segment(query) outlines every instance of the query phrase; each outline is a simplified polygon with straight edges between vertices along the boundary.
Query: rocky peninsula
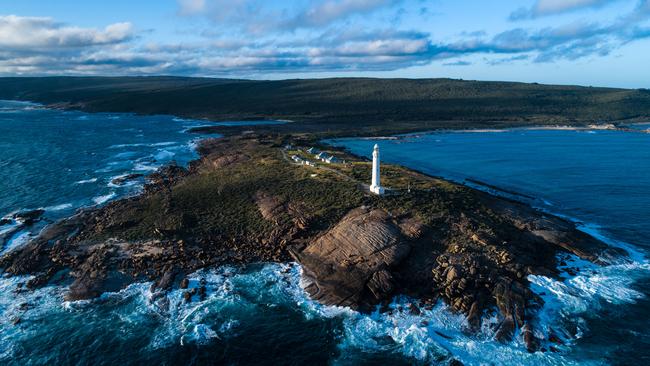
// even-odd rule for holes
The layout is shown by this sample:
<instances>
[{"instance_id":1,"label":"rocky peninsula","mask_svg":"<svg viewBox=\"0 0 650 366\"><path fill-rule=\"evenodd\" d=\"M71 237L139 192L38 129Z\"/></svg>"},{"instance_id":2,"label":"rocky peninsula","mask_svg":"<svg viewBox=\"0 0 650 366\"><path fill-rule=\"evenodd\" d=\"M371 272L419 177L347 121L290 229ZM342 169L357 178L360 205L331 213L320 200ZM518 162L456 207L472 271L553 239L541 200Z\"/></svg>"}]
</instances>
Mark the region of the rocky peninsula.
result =
<instances>
[{"instance_id":1,"label":"rocky peninsula","mask_svg":"<svg viewBox=\"0 0 650 366\"><path fill-rule=\"evenodd\" d=\"M572 254L600 265L626 254L576 229L574 223L536 210L523 204L393 165L383 165L384 184L392 190L385 196L370 195L365 185L370 179L370 162L329 147L322 147L346 162L312 167L294 163L289 155L300 154L316 142L307 134L246 133L202 141L198 148L201 157L186 168L171 165L149 176L142 194L83 211L70 218L48 226L38 238L0 257L0 267L6 275L29 275L33 276L15 290L24 291L50 284L69 285L68 300L92 299L107 291L116 291L136 281L153 281L152 293L162 293L171 288L187 288L186 275L202 268L218 265L297 261L301 264L308 294L321 303L369 311L387 304L398 293L418 299L408 310L415 313L441 299L455 311L466 314L469 331L478 329L485 315L498 314L496 338L505 342L520 333L530 351L549 349L558 337L534 331L534 320L543 300L529 288L528 274L561 277L562 254ZM187 289L186 300L205 295L205 288Z\"/></svg>"}]
</instances>

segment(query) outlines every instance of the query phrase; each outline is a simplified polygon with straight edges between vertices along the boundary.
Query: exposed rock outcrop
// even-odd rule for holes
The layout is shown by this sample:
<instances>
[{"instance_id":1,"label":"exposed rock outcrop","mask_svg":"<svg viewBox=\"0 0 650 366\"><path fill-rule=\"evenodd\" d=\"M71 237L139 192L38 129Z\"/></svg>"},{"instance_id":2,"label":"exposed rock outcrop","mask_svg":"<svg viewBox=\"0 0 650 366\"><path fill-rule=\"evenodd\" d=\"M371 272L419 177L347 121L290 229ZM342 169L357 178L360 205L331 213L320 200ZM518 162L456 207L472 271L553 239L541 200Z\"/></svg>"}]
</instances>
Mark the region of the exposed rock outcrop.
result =
<instances>
[{"instance_id":1,"label":"exposed rock outcrop","mask_svg":"<svg viewBox=\"0 0 650 366\"><path fill-rule=\"evenodd\" d=\"M117 177L111 180L111 183L119 186L124 185L129 182L132 181L136 180L144 176L143 174L135 173L131 174L128 174L123 176Z\"/></svg>"},{"instance_id":2,"label":"exposed rock outcrop","mask_svg":"<svg viewBox=\"0 0 650 366\"><path fill-rule=\"evenodd\" d=\"M13 215L13 218L27 225L31 225L35 223L40 220L42 216L45 212L43 209L34 209L36 210L21 211Z\"/></svg>"},{"instance_id":3,"label":"exposed rock outcrop","mask_svg":"<svg viewBox=\"0 0 650 366\"><path fill-rule=\"evenodd\" d=\"M295 255L296 259L302 264L304 272L312 282L306 289L312 297L325 304L351 307L355 308L367 304L373 304L390 296L395 288L395 283L391 270L409 254L410 246L403 238L398 227L385 211L360 208L350 212L334 227L315 240L303 251Z\"/></svg>"}]
</instances>

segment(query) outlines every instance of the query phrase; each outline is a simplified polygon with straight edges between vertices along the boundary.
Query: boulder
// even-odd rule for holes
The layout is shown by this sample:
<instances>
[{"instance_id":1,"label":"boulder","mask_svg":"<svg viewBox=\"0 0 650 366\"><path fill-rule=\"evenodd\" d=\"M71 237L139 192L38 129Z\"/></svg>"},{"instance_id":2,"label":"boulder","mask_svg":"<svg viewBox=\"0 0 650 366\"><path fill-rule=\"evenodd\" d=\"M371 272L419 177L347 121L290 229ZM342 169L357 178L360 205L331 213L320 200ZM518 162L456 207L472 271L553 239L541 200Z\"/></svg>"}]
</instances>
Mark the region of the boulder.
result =
<instances>
[{"instance_id":1,"label":"boulder","mask_svg":"<svg viewBox=\"0 0 650 366\"><path fill-rule=\"evenodd\" d=\"M163 276L152 284L152 292L156 289L166 290L170 289L172 285L177 273L177 269L173 267L166 267Z\"/></svg>"},{"instance_id":2,"label":"boulder","mask_svg":"<svg viewBox=\"0 0 650 366\"><path fill-rule=\"evenodd\" d=\"M282 214L286 213L286 208L283 202L277 197L272 196L260 191L256 193L255 200L256 204L263 218L266 220L274 222L278 222Z\"/></svg>"},{"instance_id":3,"label":"boulder","mask_svg":"<svg viewBox=\"0 0 650 366\"><path fill-rule=\"evenodd\" d=\"M39 221L44 213L45 211L42 209L35 209L37 210L22 211L15 214L14 214L13 218L22 222L26 225L31 225Z\"/></svg>"},{"instance_id":4,"label":"boulder","mask_svg":"<svg viewBox=\"0 0 650 366\"><path fill-rule=\"evenodd\" d=\"M419 219L412 217L404 219L399 222L399 227L402 233L407 237L411 239L416 239L420 238L423 234L425 230L425 226Z\"/></svg>"},{"instance_id":5,"label":"boulder","mask_svg":"<svg viewBox=\"0 0 650 366\"><path fill-rule=\"evenodd\" d=\"M395 288L394 280L392 275L388 270L383 269L374 273L368 282L367 287L370 291L376 300L380 300L385 298L393 292Z\"/></svg>"},{"instance_id":6,"label":"boulder","mask_svg":"<svg viewBox=\"0 0 650 366\"><path fill-rule=\"evenodd\" d=\"M351 211L336 225L312 242L301 252L294 256L302 264L306 280L311 283L305 288L314 299L328 305L349 306L353 308L377 303L391 294L395 288L391 269L397 265L409 254L410 246L402 237L399 228L384 210L370 210L366 208L359 208Z\"/></svg>"},{"instance_id":7,"label":"boulder","mask_svg":"<svg viewBox=\"0 0 650 366\"><path fill-rule=\"evenodd\" d=\"M206 158L210 163L211 166L216 169L223 168L235 164L241 163L250 160L250 156L240 153L234 153L218 156L210 156Z\"/></svg>"},{"instance_id":8,"label":"boulder","mask_svg":"<svg viewBox=\"0 0 650 366\"><path fill-rule=\"evenodd\" d=\"M130 174L115 178L111 181L112 184L120 186L125 184L130 181L143 177L143 174L135 173L131 174Z\"/></svg>"}]
</instances>

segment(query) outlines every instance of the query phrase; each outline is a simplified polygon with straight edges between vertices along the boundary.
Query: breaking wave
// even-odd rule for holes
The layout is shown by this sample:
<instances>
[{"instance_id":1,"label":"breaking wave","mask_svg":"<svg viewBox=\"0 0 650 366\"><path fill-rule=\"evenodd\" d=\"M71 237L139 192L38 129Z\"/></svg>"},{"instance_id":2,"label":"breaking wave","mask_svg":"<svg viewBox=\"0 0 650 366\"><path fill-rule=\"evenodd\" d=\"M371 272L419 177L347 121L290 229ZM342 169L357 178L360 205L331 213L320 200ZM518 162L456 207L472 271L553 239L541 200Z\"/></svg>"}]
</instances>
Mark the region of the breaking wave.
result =
<instances>
[{"instance_id":1,"label":"breaking wave","mask_svg":"<svg viewBox=\"0 0 650 366\"><path fill-rule=\"evenodd\" d=\"M0 336L0 361L19 361L23 345L47 332L65 334L73 327L83 323L82 337L92 333L98 344L108 344L115 337L126 337L122 348L137 338L147 354L183 347L223 347L223 352L239 343L262 322L278 322L277 318L264 316L269 311L280 310L300 322L323 322L341 330L332 337L337 347L333 365L354 364L365 360L369 354L392 355L425 364L445 364L457 358L467 365L497 364L506 365L535 364L601 364L598 360L574 360L569 357L572 342L584 334L585 322L580 318L584 313L598 311L599 302L625 303L634 301L642 295L629 288L631 274L639 270L650 271L648 264L632 263L600 267L567 256L567 267L580 267L583 273L560 280L537 276L529 276L533 289L544 298L546 303L540 312L537 327L540 337L552 332L566 342L554 352L528 353L520 336L505 344L494 341L493 327L497 322L496 316L488 316L478 334L468 332L464 316L452 312L441 302L431 307L421 306L419 315L410 311L410 304L416 300L399 296L389 305L389 312L364 314L345 308L320 305L309 298L303 289L300 266L294 263L257 265L250 268L223 267L199 271L189 276L189 289L205 285L207 291L204 300L195 295L191 303L186 303L181 289L164 293L151 291L151 283L135 283L118 292L103 294L100 298L90 301L64 302L61 288L51 287L14 295L13 290L24 278L0 278L0 308L2 312ZM281 337L285 324L277 323L277 336ZM40 323L45 318L54 320L50 323ZM19 317L21 323L13 325Z\"/></svg>"},{"instance_id":2,"label":"breaking wave","mask_svg":"<svg viewBox=\"0 0 650 366\"><path fill-rule=\"evenodd\" d=\"M111 192L111 193L93 198L93 202L97 205L100 205L107 202L113 198L114 198L118 195L114 192Z\"/></svg>"}]
</instances>

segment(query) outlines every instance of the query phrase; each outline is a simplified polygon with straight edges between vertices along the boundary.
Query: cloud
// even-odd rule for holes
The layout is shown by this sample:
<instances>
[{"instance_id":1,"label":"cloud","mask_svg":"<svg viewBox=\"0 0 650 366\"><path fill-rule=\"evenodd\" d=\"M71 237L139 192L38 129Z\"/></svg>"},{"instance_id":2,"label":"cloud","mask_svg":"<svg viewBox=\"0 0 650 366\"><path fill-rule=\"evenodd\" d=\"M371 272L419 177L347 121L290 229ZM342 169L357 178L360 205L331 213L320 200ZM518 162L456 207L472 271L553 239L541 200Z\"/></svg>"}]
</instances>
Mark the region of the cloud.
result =
<instances>
[{"instance_id":1,"label":"cloud","mask_svg":"<svg viewBox=\"0 0 650 366\"><path fill-rule=\"evenodd\" d=\"M74 70L86 63L92 63L92 59L87 55L100 50L106 50L110 49L114 52L135 38L132 25L128 23L117 23L109 25L102 29L76 27L58 22L51 18L41 17L22 17L14 15L0 16L0 73L5 74L41 73L54 72L65 73Z\"/></svg>"},{"instance_id":2,"label":"cloud","mask_svg":"<svg viewBox=\"0 0 650 366\"><path fill-rule=\"evenodd\" d=\"M521 8L517 10L510 15L510 19L513 20L532 19L552 15L575 11L580 9L600 7L618 0L536 0L535 4L530 8Z\"/></svg>"},{"instance_id":3,"label":"cloud","mask_svg":"<svg viewBox=\"0 0 650 366\"><path fill-rule=\"evenodd\" d=\"M133 37L131 23L118 23L110 25L102 30L74 27L55 22L52 18L28 17L21 17L13 15L0 16L0 48L7 49L22 49L26 50L41 49L65 49L114 44L127 41Z\"/></svg>"},{"instance_id":4,"label":"cloud","mask_svg":"<svg viewBox=\"0 0 650 366\"><path fill-rule=\"evenodd\" d=\"M183 15L191 15L199 13L205 9L206 4L206 0L177 0L180 7L179 13Z\"/></svg>"},{"instance_id":5,"label":"cloud","mask_svg":"<svg viewBox=\"0 0 650 366\"><path fill-rule=\"evenodd\" d=\"M517 61L523 61L528 60L530 59L529 55L523 54L519 55L504 58L490 59L484 58L485 62L490 65L494 66L495 65L510 64Z\"/></svg>"},{"instance_id":6,"label":"cloud","mask_svg":"<svg viewBox=\"0 0 650 366\"><path fill-rule=\"evenodd\" d=\"M443 66L468 66L472 65L472 63L467 61L459 60L458 61L445 63L444 62Z\"/></svg>"},{"instance_id":7,"label":"cloud","mask_svg":"<svg viewBox=\"0 0 650 366\"><path fill-rule=\"evenodd\" d=\"M474 37L467 37L463 40L440 45L447 53L459 55L480 53L493 54L534 54L530 57L533 62L553 62L561 59L572 60L592 56L605 56L625 44L635 41L650 38L650 28L642 26L644 22L650 19L650 0L639 0L634 10L607 23L576 21L553 27L546 27L535 30L523 28L515 28L497 34L490 38L478 35Z\"/></svg>"},{"instance_id":8,"label":"cloud","mask_svg":"<svg viewBox=\"0 0 650 366\"><path fill-rule=\"evenodd\" d=\"M356 15L371 13L380 9L400 4L401 0L307 0L281 5L283 3L264 0L178 0L179 14L186 16L199 16L204 17L221 26L228 25L250 33L258 34L266 32L292 32L300 29L321 28L350 18Z\"/></svg>"},{"instance_id":9,"label":"cloud","mask_svg":"<svg viewBox=\"0 0 650 366\"><path fill-rule=\"evenodd\" d=\"M129 23L117 23L101 29L83 28L57 22L49 18L0 17L0 74L150 75L155 74L242 77L264 77L273 73L285 74L348 71L389 71L438 62L448 67L468 65L467 59L492 65L520 62L550 62L608 55L627 43L650 37L650 0L639 0L632 11L606 21L574 21L559 25L538 28L516 27L495 34L469 30L448 38L436 39L431 33L391 26L391 15L396 1L310 0L298 1L294 8L247 0L229 0L230 7L217 14L210 13L210 7L222 0L185 0L178 12L223 18L223 26L197 30L191 40L175 43L143 41L143 33L136 34ZM253 13L251 6L261 11L256 14L264 19L271 13L285 14L258 26L268 27L267 32L253 36L242 28L228 25L238 17L245 17ZM351 18L369 12L378 12L377 16L387 22L364 22L366 17ZM306 16L296 23L298 14L309 14L326 5L330 7L311 18ZM243 20L242 27L249 27L252 22Z\"/></svg>"},{"instance_id":10,"label":"cloud","mask_svg":"<svg viewBox=\"0 0 650 366\"><path fill-rule=\"evenodd\" d=\"M330 0L326 1L320 1L316 2L306 9L300 11L290 20L283 25L289 28L312 27L319 27L328 25L339 20L347 18L353 15L371 12L383 7L396 4L398 1L386 0Z\"/></svg>"}]
</instances>

